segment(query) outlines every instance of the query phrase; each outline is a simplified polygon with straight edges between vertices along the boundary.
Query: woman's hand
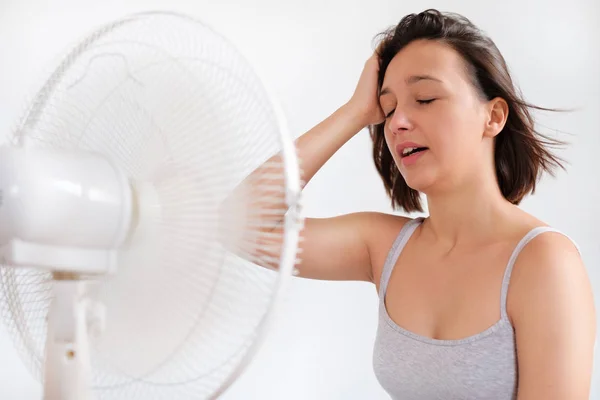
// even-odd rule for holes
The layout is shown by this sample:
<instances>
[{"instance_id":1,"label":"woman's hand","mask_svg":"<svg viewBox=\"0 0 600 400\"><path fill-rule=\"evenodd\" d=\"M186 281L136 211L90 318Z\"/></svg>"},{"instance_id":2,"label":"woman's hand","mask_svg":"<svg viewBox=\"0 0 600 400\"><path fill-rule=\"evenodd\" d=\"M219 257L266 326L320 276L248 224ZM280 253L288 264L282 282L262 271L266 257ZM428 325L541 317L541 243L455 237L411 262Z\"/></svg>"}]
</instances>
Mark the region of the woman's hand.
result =
<instances>
[{"instance_id":1,"label":"woman's hand","mask_svg":"<svg viewBox=\"0 0 600 400\"><path fill-rule=\"evenodd\" d=\"M385 120L384 114L380 106L378 95L378 86L379 58L376 51L366 62L362 72L358 83L352 98L348 101L347 105L356 115L364 126L379 124Z\"/></svg>"}]
</instances>

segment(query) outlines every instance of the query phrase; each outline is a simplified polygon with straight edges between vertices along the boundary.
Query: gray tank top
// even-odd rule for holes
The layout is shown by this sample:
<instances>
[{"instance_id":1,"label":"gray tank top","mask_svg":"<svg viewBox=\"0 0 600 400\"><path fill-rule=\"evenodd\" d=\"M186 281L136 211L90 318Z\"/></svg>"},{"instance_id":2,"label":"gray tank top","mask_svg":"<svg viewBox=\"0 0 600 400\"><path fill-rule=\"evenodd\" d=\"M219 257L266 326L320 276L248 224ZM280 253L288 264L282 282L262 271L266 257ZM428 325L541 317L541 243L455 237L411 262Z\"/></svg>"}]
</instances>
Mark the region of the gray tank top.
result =
<instances>
[{"instance_id":1,"label":"gray tank top","mask_svg":"<svg viewBox=\"0 0 600 400\"><path fill-rule=\"evenodd\" d=\"M553 228L547 227L534 228L523 237L514 250L509 260L504 276L501 293L501 317L494 325L479 333L459 340L440 340L419 335L402 328L391 319L385 307L384 300L391 272L404 246L423 218L417 218L406 223L401 230L388 255L382 271L379 293L379 320L373 356L373 365L376 376L383 388L395 399L417 399L422 400L445 399L511 400L516 399L518 381L516 351L514 330L508 317L506 307L508 286L514 262L522 249L528 242L541 233L549 231L562 233Z\"/></svg>"}]
</instances>

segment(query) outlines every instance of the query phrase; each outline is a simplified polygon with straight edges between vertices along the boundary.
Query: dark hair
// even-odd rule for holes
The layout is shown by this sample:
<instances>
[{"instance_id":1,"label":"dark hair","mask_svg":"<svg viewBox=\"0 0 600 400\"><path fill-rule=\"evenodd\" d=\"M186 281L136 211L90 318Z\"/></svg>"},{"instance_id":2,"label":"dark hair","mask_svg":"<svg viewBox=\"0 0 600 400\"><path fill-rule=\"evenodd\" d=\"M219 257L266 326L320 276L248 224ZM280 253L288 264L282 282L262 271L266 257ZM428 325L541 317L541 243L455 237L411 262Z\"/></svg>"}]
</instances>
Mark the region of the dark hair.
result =
<instances>
[{"instance_id":1,"label":"dark hair","mask_svg":"<svg viewBox=\"0 0 600 400\"><path fill-rule=\"evenodd\" d=\"M494 42L466 18L460 15L430 9L417 14L406 15L397 25L379 34L382 38L377 49L380 63L378 82L380 91L389 62L406 46L416 40L433 40L443 42L459 53L466 62L472 84L482 97L488 100L498 97L503 98L508 104L509 111L504 129L495 137L494 152L496 175L501 192L506 199L514 204L518 204L529 192L534 193L536 184L544 170L554 176L554 168L559 167L564 169L563 160L552 154L547 147L565 145L566 143L549 137L536 131L530 109L557 111L532 105L525 102L513 83L504 59ZM423 211L419 192L409 187L400 173L385 142L384 131L384 123L370 126L370 132L373 143L373 157L375 165L382 179L393 208L401 208L408 212Z\"/></svg>"}]
</instances>

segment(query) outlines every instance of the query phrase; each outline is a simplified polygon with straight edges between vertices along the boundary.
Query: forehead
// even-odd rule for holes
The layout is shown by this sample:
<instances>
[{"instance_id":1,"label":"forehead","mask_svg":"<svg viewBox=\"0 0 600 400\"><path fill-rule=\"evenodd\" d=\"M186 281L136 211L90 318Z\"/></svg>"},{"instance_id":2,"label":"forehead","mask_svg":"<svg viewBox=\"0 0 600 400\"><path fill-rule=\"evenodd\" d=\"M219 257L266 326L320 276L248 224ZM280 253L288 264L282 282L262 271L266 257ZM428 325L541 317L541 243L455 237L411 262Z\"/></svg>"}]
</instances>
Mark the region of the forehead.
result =
<instances>
[{"instance_id":1,"label":"forehead","mask_svg":"<svg viewBox=\"0 0 600 400\"><path fill-rule=\"evenodd\" d=\"M384 87L389 85L394 86L399 84L406 85L408 80L411 76L430 75L440 80L445 84L451 86L462 83L468 82L467 75L467 70L465 62L459 54L450 46L441 42L432 40L417 40L404 47L391 61L386 71L383 84Z\"/></svg>"}]
</instances>

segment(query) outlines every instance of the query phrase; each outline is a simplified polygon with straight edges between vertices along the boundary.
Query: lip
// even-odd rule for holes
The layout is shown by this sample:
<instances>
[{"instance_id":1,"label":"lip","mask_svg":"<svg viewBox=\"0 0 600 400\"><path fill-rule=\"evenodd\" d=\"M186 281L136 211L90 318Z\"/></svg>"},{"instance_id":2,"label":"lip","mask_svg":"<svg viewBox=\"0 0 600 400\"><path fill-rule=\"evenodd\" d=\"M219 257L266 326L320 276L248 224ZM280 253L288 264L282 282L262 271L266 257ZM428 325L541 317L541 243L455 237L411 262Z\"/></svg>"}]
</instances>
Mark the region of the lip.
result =
<instances>
[{"instance_id":1,"label":"lip","mask_svg":"<svg viewBox=\"0 0 600 400\"><path fill-rule=\"evenodd\" d=\"M415 142L407 141L406 141L401 143L396 146L396 151L398 155L402 158L404 158L402 154L405 148L414 147L428 147L421 144Z\"/></svg>"},{"instance_id":2,"label":"lip","mask_svg":"<svg viewBox=\"0 0 600 400\"><path fill-rule=\"evenodd\" d=\"M424 150L426 151L417 152L405 157L402 157L400 161L403 166L405 167L409 167L416 163L428 150Z\"/></svg>"}]
</instances>

